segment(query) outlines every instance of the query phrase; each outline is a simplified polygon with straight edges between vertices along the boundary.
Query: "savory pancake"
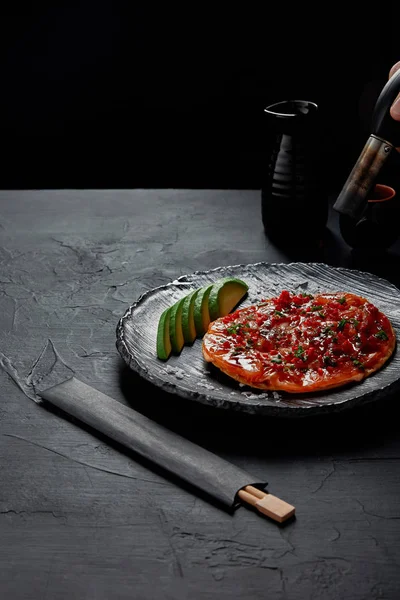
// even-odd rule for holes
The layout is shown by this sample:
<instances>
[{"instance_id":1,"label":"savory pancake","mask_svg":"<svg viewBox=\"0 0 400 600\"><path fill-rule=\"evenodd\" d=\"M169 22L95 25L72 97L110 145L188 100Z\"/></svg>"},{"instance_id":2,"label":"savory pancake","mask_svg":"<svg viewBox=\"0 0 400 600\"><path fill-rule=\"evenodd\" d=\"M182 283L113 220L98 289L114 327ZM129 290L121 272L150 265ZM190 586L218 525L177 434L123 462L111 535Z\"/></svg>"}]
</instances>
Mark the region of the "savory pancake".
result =
<instances>
[{"instance_id":1,"label":"savory pancake","mask_svg":"<svg viewBox=\"0 0 400 600\"><path fill-rule=\"evenodd\" d=\"M266 299L257 304L237 310L212 322L203 338L202 347L204 358L230 377L248 386L269 390L280 390L292 393L314 392L342 386L348 383L361 381L381 368L393 353L396 343L395 333L389 320L379 309L365 298L351 293L292 294L285 290L277 297Z\"/></svg>"}]
</instances>

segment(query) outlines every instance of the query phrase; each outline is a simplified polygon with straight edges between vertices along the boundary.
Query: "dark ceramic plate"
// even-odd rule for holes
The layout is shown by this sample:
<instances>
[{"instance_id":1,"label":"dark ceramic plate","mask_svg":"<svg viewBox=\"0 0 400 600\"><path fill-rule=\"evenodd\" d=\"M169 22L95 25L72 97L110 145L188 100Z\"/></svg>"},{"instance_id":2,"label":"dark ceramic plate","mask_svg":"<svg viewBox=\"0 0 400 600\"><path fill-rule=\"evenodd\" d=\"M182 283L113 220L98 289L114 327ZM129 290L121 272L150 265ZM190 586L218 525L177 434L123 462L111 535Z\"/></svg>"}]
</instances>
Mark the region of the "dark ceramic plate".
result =
<instances>
[{"instance_id":1,"label":"dark ceramic plate","mask_svg":"<svg viewBox=\"0 0 400 600\"><path fill-rule=\"evenodd\" d=\"M126 312L118 323L116 345L121 356L132 369L150 382L169 392L175 393L185 398L221 408L257 414L291 417L305 416L339 410L382 398L389 392L399 388L400 360L397 348L389 362L378 372L359 383L322 393L296 394L258 390L242 385L223 374L213 366L204 361L201 350L201 340L196 340L193 346L185 346L179 356L171 356L166 363L156 357L156 337L158 320L163 310L192 290L226 276L234 276L246 280L250 291L239 307L251 305L262 298L278 295L282 289L306 291L310 293L323 292L348 291L366 297L386 314L391 322L398 337L400 333L400 290L387 281L368 273L318 264L297 263L287 264L256 263L247 265L226 266L207 271L200 271L180 277L175 281L144 293Z\"/></svg>"}]
</instances>

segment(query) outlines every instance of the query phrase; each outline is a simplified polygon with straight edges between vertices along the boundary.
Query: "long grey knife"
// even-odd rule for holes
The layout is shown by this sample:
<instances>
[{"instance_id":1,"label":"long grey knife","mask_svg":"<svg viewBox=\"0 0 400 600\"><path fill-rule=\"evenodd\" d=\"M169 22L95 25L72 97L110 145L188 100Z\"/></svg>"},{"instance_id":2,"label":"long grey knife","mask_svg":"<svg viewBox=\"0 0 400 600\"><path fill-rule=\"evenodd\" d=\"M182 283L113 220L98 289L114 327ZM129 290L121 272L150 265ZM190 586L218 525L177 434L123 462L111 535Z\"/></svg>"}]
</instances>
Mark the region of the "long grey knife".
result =
<instances>
[{"instance_id":1,"label":"long grey knife","mask_svg":"<svg viewBox=\"0 0 400 600\"><path fill-rule=\"evenodd\" d=\"M156 464L214 498L228 508L233 509L242 501L252 506L262 513L279 522L283 522L294 515L295 507L262 490L267 486L266 482L256 482L252 475L146 417L140 413L108 396L74 377L70 377L48 388L36 391L42 398L63 411Z\"/></svg>"}]
</instances>

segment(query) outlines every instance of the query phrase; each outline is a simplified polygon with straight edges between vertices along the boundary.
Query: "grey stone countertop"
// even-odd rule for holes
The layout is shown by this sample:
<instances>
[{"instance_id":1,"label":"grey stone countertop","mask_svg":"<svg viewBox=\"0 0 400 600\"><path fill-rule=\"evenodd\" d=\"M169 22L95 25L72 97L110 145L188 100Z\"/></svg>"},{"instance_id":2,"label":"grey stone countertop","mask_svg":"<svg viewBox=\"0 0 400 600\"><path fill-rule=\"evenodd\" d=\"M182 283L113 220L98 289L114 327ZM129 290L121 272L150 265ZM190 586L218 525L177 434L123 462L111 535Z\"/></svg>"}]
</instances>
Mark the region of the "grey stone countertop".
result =
<instances>
[{"instance_id":1,"label":"grey stone countertop","mask_svg":"<svg viewBox=\"0 0 400 600\"><path fill-rule=\"evenodd\" d=\"M392 397L333 415L296 419L263 418L216 409L166 393L140 378L127 367L116 349L116 326L121 316L143 292L189 273L225 265L308 260L370 271L400 285L400 251L397 242L386 254L357 256L340 238L337 215L330 214L323 245L315 252L298 248L293 255L274 246L265 236L261 221L259 191L199 190L41 190L37 191L0 191L0 597L8 600L27 599L218 599L396 599L400 597L400 443L398 398ZM282 526L242 506L230 514L96 432L32 401L30 374L44 346L50 343L79 379L269 482L269 491L296 506L296 518Z\"/></svg>"}]
</instances>

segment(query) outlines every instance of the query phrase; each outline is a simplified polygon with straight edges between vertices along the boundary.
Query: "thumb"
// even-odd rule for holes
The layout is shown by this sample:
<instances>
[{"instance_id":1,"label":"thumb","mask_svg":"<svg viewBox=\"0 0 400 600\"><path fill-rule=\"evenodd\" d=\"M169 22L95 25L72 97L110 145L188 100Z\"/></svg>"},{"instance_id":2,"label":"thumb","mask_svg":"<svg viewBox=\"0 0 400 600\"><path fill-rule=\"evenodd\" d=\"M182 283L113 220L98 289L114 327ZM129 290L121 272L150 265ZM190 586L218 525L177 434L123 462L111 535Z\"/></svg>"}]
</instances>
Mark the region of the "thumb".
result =
<instances>
[{"instance_id":1,"label":"thumb","mask_svg":"<svg viewBox=\"0 0 400 600\"><path fill-rule=\"evenodd\" d=\"M400 94L399 94L394 101L390 109L390 114L393 119L400 121ZM391 68L389 74L389 80L400 68L400 61L397 61Z\"/></svg>"},{"instance_id":2,"label":"thumb","mask_svg":"<svg viewBox=\"0 0 400 600\"><path fill-rule=\"evenodd\" d=\"M400 121L400 94L399 94L394 101L390 109L390 114L393 119L397 121ZM389 74L389 80L400 68L400 61L397 61L391 68ZM396 148L397 151L400 152L400 148Z\"/></svg>"},{"instance_id":3,"label":"thumb","mask_svg":"<svg viewBox=\"0 0 400 600\"><path fill-rule=\"evenodd\" d=\"M400 94L399 94L394 101L390 108L390 113L391 117L397 121L400 121Z\"/></svg>"},{"instance_id":4,"label":"thumb","mask_svg":"<svg viewBox=\"0 0 400 600\"><path fill-rule=\"evenodd\" d=\"M400 68L400 61L397 61L391 68L388 76L389 80Z\"/></svg>"}]
</instances>

